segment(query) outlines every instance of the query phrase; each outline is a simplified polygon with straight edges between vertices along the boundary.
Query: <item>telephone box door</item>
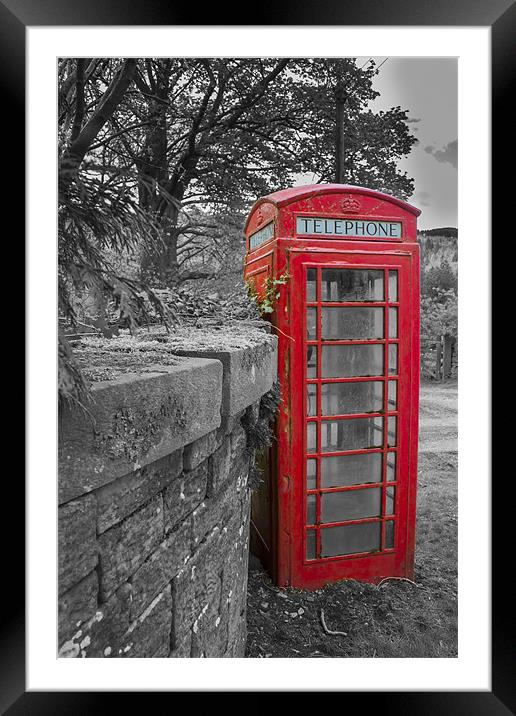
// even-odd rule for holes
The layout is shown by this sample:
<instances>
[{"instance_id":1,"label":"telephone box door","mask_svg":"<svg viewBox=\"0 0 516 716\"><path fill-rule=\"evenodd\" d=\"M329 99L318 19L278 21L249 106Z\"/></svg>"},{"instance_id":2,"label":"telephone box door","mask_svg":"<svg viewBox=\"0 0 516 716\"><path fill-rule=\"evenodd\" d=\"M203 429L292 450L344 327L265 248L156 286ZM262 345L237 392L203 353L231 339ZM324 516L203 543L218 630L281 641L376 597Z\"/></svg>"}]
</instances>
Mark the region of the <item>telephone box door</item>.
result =
<instances>
[{"instance_id":1,"label":"telephone box door","mask_svg":"<svg viewBox=\"0 0 516 716\"><path fill-rule=\"evenodd\" d=\"M339 251L293 250L292 254L291 326L296 326L291 361L292 431L292 479L289 582L294 586L308 587L347 577L375 581L386 575L410 576L412 572L414 537L412 514L415 508L415 467L417 444L417 416L411 408L418 383L418 303L412 301L413 259L409 252Z\"/></svg>"}]
</instances>

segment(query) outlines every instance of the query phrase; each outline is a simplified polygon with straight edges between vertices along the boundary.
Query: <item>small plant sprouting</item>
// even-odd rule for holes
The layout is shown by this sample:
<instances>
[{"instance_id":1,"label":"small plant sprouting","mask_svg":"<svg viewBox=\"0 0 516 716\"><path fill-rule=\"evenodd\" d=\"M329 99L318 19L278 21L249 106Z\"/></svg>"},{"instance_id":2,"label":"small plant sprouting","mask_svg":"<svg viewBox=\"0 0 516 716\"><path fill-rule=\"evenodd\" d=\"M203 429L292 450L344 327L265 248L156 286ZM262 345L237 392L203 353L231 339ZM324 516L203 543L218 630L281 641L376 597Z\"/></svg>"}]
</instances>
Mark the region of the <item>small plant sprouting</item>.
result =
<instances>
[{"instance_id":1,"label":"small plant sprouting","mask_svg":"<svg viewBox=\"0 0 516 716\"><path fill-rule=\"evenodd\" d=\"M276 278L267 277L264 283L263 297L260 297L256 289L254 282L250 280L247 281L248 294L250 299L256 303L261 317L263 318L274 311L275 305L280 296L279 287L286 284L291 277L288 270Z\"/></svg>"}]
</instances>

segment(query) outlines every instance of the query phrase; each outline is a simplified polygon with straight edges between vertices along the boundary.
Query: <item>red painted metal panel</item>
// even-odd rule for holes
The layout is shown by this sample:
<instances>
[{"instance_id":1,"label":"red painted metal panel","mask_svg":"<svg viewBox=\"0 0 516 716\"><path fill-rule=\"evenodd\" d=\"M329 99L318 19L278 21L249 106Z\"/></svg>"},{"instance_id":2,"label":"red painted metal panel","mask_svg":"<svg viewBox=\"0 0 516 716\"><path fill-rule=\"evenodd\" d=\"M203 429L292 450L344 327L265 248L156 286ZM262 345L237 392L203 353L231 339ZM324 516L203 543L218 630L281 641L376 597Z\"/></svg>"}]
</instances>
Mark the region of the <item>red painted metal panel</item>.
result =
<instances>
[{"instance_id":1,"label":"red painted metal panel","mask_svg":"<svg viewBox=\"0 0 516 716\"><path fill-rule=\"evenodd\" d=\"M314 589L328 582L349 577L373 582L387 576L413 576L417 463L419 366L419 255L415 237L417 209L380 193L342 185L321 185L277 192L256 202L246 226L248 245L245 276L253 279L290 273L288 284L282 288L271 321L278 336L278 367L283 400L277 422L277 442L270 457L271 481L271 573L278 585ZM340 221L352 216L362 221L395 221L402 224L401 235L394 240L300 236L296 234L296 216L329 217ZM383 279L384 295L349 301L322 295L323 269L369 270ZM336 346L358 351L371 349L383 355L372 375L345 374L322 376L322 359ZM332 386L358 385L384 385L380 406L377 398L374 410L329 412L329 397L324 412L322 393L328 394ZM324 485L321 481L321 468L331 459L354 458L359 464L363 454L363 464L381 465L381 472L356 484ZM324 335L336 310L348 319L350 309L376 310L375 336ZM372 445L322 445L322 436L359 433L367 428L375 441ZM351 511L337 519L331 519L331 500L353 505ZM307 270L315 271L317 294L306 297ZM397 296L388 296L389 271L397 271L398 283ZM307 350L317 357L315 375L307 375ZM307 459L317 466L315 482L307 486ZM396 405L389 404L388 386L394 382L397 387ZM397 352L397 370L390 371L389 356L394 347ZM317 399L307 415L307 387ZM389 330L389 315L397 316L397 335ZM316 448L308 453L307 431L316 441ZM311 311L311 335L307 337L307 309ZM395 460L396 468L394 479L386 464ZM336 548L330 536L342 536ZM359 546L351 553L352 535ZM253 251L249 251L249 237L253 237ZM308 500L310 500L310 519L307 523ZM396 440L391 436L396 421ZM311 551L307 557L307 540Z\"/></svg>"}]
</instances>

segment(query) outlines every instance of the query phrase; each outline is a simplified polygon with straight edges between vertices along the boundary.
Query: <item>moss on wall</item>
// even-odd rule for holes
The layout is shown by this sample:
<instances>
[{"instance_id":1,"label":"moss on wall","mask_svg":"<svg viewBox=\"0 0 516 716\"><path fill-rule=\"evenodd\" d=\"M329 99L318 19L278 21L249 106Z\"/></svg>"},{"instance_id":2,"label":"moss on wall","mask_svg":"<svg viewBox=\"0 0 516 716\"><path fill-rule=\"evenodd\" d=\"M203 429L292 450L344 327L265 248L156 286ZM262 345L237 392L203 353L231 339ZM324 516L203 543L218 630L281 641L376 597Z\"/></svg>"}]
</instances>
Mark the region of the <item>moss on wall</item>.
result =
<instances>
[{"instance_id":1,"label":"moss on wall","mask_svg":"<svg viewBox=\"0 0 516 716\"><path fill-rule=\"evenodd\" d=\"M163 431L165 425L173 425L182 430L187 424L187 415L184 407L175 403L173 396L168 396L161 404L159 410L151 411L143 408L136 410L132 408L124 408L113 414L111 432L101 432L95 431L94 444L96 450L105 454L111 459L123 458L131 463L137 462L139 457L146 455L151 448L155 445Z\"/></svg>"}]
</instances>

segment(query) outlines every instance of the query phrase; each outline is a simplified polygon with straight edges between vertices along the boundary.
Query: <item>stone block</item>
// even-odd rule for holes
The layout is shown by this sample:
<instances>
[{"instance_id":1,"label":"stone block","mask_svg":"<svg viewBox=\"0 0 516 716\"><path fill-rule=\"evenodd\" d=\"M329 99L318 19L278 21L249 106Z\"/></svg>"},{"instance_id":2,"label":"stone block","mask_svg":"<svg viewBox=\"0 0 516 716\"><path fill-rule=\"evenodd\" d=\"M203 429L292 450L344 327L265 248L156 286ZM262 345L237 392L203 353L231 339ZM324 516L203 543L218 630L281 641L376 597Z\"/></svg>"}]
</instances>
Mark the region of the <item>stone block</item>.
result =
<instances>
[{"instance_id":1,"label":"stone block","mask_svg":"<svg viewBox=\"0 0 516 716\"><path fill-rule=\"evenodd\" d=\"M101 598L104 602L121 583L127 580L142 564L162 539L164 534L163 517L163 502L162 497L160 493L145 506L132 514L119 524L106 531L98 538L100 567L100 590Z\"/></svg>"},{"instance_id":2,"label":"stone block","mask_svg":"<svg viewBox=\"0 0 516 716\"><path fill-rule=\"evenodd\" d=\"M245 415L245 409L233 415L223 415L221 419L221 424L217 431L218 436L220 441L225 437L231 433L238 427L242 426L242 422Z\"/></svg>"},{"instance_id":3,"label":"stone block","mask_svg":"<svg viewBox=\"0 0 516 716\"><path fill-rule=\"evenodd\" d=\"M163 642L156 653L152 654L152 658L169 658L170 649L170 645L165 643L164 639Z\"/></svg>"},{"instance_id":4,"label":"stone block","mask_svg":"<svg viewBox=\"0 0 516 716\"><path fill-rule=\"evenodd\" d=\"M219 658L224 654L227 649L228 641L228 625L227 616L224 618L219 614L210 618L205 618L202 622L192 629L191 646L191 651L190 656L193 658Z\"/></svg>"},{"instance_id":5,"label":"stone block","mask_svg":"<svg viewBox=\"0 0 516 716\"><path fill-rule=\"evenodd\" d=\"M228 632L228 644L227 649L223 656L226 658L244 658L247 638L247 627L245 615L243 613L234 631L230 635Z\"/></svg>"},{"instance_id":6,"label":"stone block","mask_svg":"<svg viewBox=\"0 0 516 716\"><path fill-rule=\"evenodd\" d=\"M241 510L241 503L243 499L248 499L248 491L246 486L247 478L247 464L240 456L231 467L229 475L221 485L211 483L212 494L208 496L210 489L209 485L206 499L192 512L192 523L194 544L199 544L215 525L223 525L236 510ZM214 480L213 475L209 480Z\"/></svg>"},{"instance_id":7,"label":"stone block","mask_svg":"<svg viewBox=\"0 0 516 716\"><path fill-rule=\"evenodd\" d=\"M222 525L226 514L230 510L235 498L227 488L226 491L218 493L214 497L207 499L194 510L191 517L192 521L192 534L194 546L198 546L215 527L220 530L219 525Z\"/></svg>"},{"instance_id":8,"label":"stone block","mask_svg":"<svg viewBox=\"0 0 516 716\"><path fill-rule=\"evenodd\" d=\"M245 621L245 617L247 598L247 575L241 570L240 565L237 565L235 572L233 574L234 581L233 582L234 589L230 590L231 594L229 598L228 607L229 613L228 617L229 629L229 639L231 640L238 629L241 619Z\"/></svg>"},{"instance_id":9,"label":"stone block","mask_svg":"<svg viewBox=\"0 0 516 716\"><path fill-rule=\"evenodd\" d=\"M245 487L242 492L241 497L241 520L242 524L249 524L251 512L251 499L252 491L247 487Z\"/></svg>"},{"instance_id":10,"label":"stone block","mask_svg":"<svg viewBox=\"0 0 516 716\"><path fill-rule=\"evenodd\" d=\"M195 647L200 647L205 656L216 656L223 653L227 640L227 621L223 625L220 614L221 578L215 572L210 570L207 575L214 577L205 585L199 582L195 597L195 617L192 627L192 656ZM221 639L225 639L224 645L220 644Z\"/></svg>"},{"instance_id":11,"label":"stone block","mask_svg":"<svg viewBox=\"0 0 516 716\"><path fill-rule=\"evenodd\" d=\"M94 496L87 495L78 500L74 500L59 508L58 513L58 531L59 595L63 594L72 586L80 581L93 570L97 563L96 522L96 500Z\"/></svg>"},{"instance_id":12,"label":"stone block","mask_svg":"<svg viewBox=\"0 0 516 716\"><path fill-rule=\"evenodd\" d=\"M235 483L239 493L247 485L250 461L251 457L247 450L247 437L245 431L241 426L232 432L230 437L231 443L231 461L230 480Z\"/></svg>"},{"instance_id":13,"label":"stone block","mask_svg":"<svg viewBox=\"0 0 516 716\"><path fill-rule=\"evenodd\" d=\"M59 650L59 657L75 658L80 657L116 657L124 636L129 626L129 615L131 595L131 586L125 583L107 602L99 606L94 614L88 621L83 623L68 641L64 642Z\"/></svg>"},{"instance_id":14,"label":"stone block","mask_svg":"<svg viewBox=\"0 0 516 716\"><path fill-rule=\"evenodd\" d=\"M138 618L131 623L119 646L117 656L127 658L146 658L161 654L168 654L170 650L170 636L172 613L172 602L170 584L158 595Z\"/></svg>"},{"instance_id":15,"label":"stone block","mask_svg":"<svg viewBox=\"0 0 516 716\"><path fill-rule=\"evenodd\" d=\"M133 590L131 609L131 620L135 619L148 605L173 577L183 568L190 558L192 546L192 531L190 521L185 521L174 531L170 532L165 539L135 573L130 580Z\"/></svg>"},{"instance_id":16,"label":"stone block","mask_svg":"<svg viewBox=\"0 0 516 716\"><path fill-rule=\"evenodd\" d=\"M190 658L191 653L192 634L190 630L178 646L170 651L169 658Z\"/></svg>"},{"instance_id":17,"label":"stone block","mask_svg":"<svg viewBox=\"0 0 516 716\"><path fill-rule=\"evenodd\" d=\"M247 562L243 558L242 551L243 533L239 530L227 551L227 558L222 575L222 602L232 606L233 614L235 604L239 605L238 610L245 601L245 592L247 581Z\"/></svg>"},{"instance_id":18,"label":"stone block","mask_svg":"<svg viewBox=\"0 0 516 716\"><path fill-rule=\"evenodd\" d=\"M98 504L97 519L97 533L102 533L125 518L155 495L165 489L182 471L182 448L144 467L101 488L96 492Z\"/></svg>"},{"instance_id":19,"label":"stone block","mask_svg":"<svg viewBox=\"0 0 516 716\"><path fill-rule=\"evenodd\" d=\"M210 464L209 477L207 488L207 497L211 497L221 490L224 483L228 480L235 485L238 492L243 485L247 484L250 457L246 450L246 435L244 429L240 426L227 436L221 446L209 459Z\"/></svg>"},{"instance_id":20,"label":"stone block","mask_svg":"<svg viewBox=\"0 0 516 716\"><path fill-rule=\"evenodd\" d=\"M195 569L185 568L174 577L171 583L172 593L172 617L171 646L173 650L177 649L191 631L192 624L195 618L195 611L193 601L195 597L195 587L194 582L195 576Z\"/></svg>"},{"instance_id":21,"label":"stone block","mask_svg":"<svg viewBox=\"0 0 516 716\"><path fill-rule=\"evenodd\" d=\"M220 542L220 529L216 526L199 547L192 557L172 581L173 607L172 644L174 649L185 637L188 631L201 619L217 613L220 605L222 568L225 555L219 548Z\"/></svg>"},{"instance_id":22,"label":"stone block","mask_svg":"<svg viewBox=\"0 0 516 716\"><path fill-rule=\"evenodd\" d=\"M225 516L225 521L221 528L219 543L218 548L222 554L226 554L226 562L234 545L240 542L240 512L238 508L232 513Z\"/></svg>"},{"instance_id":23,"label":"stone block","mask_svg":"<svg viewBox=\"0 0 516 716\"><path fill-rule=\"evenodd\" d=\"M176 352L180 355L197 356L220 360L224 368L222 396L222 415L233 415L243 410L263 396L272 386L276 379L277 373L277 338L263 333L254 345L246 347L230 348L223 350L193 349L180 349Z\"/></svg>"},{"instance_id":24,"label":"stone block","mask_svg":"<svg viewBox=\"0 0 516 716\"><path fill-rule=\"evenodd\" d=\"M241 425L235 428L232 432L230 436L231 447L232 461L246 450L247 441L246 433L244 429Z\"/></svg>"},{"instance_id":25,"label":"stone block","mask_svg":"<svg viewBox=\"0 0 516 716\"><path fill-rule=\"evenodd\" d=\"M91 407L92 419L81 411L65 406L59 412L59 502L63 503L84 493L92 491L165 456L196 440L219 427L222 390L222 366L219 360L192 358L173 366L155 366L143 374L127 374L113 380L97 383L93 388L94 402Z\"/></svg>"},{"instance_id":26,"label":"stone block","mask_svg":"<svg viewBox=\"0 0 516 716\"><path fill-rule=\"evenodd\" d=\"M184 448L183 458L184 470L193 470L198 467L198 465L209 457L217 448L221 440L217 429L190 444Z\"/></svg>"},{"instance_id":27,"label":"stone block","mask_svg":"<svg viewBox=\"0 0 516 716\"><path fill-rule=\"evenodd\" d=\"M233 645L234 649L231 655L243 655L242 649L245 649L245 632L242 636L242 621L245 625L246 616L248 564L247 555L243 548L246 543L247 535L242 524L238 530L238 536L234 541L228 553L228 557L222 576L222 592L221 597L222 609L228 609L228 644ZM243 637L244 641L242 646Z\"/></svg>"},{"instance_id":28,"label":"stone block","mask_svg":"<svg viewBox=\"0 0 516 716\"><path fill-rule=\"evenodd\" d=\"M208 474L208 461L205 461L193 470L184 473L167 487L163 493L164 509L164 523L166 532L170 530L195 509L204 499L206 494Z\"/></svg>"},{"instance_id":29,"label":"stone block","mask_svg":"<svg viewBox=\"0 0 516 716\"><path fill-rule=\"evenodd\" d=\"M231 465L231 440L229 435L224 440L221 445L213 454L209 459L210 468L209 471L209 479L207 487L207 496L210 497L214 495L229 476Z\"/></svg>"},{"instance_id":30,"label":"stone block","mask_svg":"<svg viewBox=\"0 0 516 716\"><path fill-rule=\"evenodd\" d=\"M72 587L59 598L58 603L58 642L60 646L77 632L82 623L90 619L95 613L97 608L98 592L98 580L96 571L93 571L78 583Z\"/></svg>"}]
</instances>

